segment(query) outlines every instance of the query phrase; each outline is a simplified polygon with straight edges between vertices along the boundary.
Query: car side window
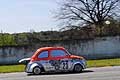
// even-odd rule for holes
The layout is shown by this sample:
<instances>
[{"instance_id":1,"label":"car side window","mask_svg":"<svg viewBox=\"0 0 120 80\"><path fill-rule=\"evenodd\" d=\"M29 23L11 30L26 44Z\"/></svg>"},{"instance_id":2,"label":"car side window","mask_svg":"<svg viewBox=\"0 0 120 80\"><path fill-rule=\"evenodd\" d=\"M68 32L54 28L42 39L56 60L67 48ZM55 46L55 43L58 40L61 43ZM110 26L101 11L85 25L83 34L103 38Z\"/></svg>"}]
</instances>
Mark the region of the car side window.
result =
<instances>
[{"instance_id":1,"label":"car side window","mask_svg":"<svg viewBox=\"0 0 120 80\"><path fill-rule=\"evenodd\" d=\"M51 52L51 56L54 57L62 57L68 55L64 52L66 51L60 50L52 50Z\"/></svg>"},{"instance_id":2,"label":"car side window","mask_svg":"<svg viewBox=\"0 0 120 80\"><path fill-rule=\"evenodd\" d=\"M38 56L38 58L47 58L48 56L48 51L42 51Z\"/></svg>"}]
</instances>

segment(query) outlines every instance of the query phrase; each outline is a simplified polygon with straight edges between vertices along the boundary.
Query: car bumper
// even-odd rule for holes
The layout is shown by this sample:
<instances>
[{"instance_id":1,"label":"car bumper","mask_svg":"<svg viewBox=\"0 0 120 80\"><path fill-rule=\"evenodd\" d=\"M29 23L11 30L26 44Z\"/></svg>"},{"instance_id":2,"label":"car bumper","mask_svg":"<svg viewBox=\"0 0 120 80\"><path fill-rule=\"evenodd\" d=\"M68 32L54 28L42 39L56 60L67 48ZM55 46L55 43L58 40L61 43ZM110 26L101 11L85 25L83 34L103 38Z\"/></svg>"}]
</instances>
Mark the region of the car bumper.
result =
<instances>
[{"instance_id":1,"label":"car bumper","mask_svg":"<svg viewBox=\"0 0 120 80\"><path fill-rule=\"evenodd\" d=\"M33 64L28 64L27 66L26 64L25 72L28 73L32 73L33 69L32 71L31 66Z\"/></svg>"},{"instance_id":2,"label":"car bumper","mask_svg":"<svg viewBox=\"0 0 120 80\"><path fill-rule=\"evenodd\" d=\"M87 66L87 61L85 60L81 60L81 62L84 70Z\"/></svg>"}]
</instances>

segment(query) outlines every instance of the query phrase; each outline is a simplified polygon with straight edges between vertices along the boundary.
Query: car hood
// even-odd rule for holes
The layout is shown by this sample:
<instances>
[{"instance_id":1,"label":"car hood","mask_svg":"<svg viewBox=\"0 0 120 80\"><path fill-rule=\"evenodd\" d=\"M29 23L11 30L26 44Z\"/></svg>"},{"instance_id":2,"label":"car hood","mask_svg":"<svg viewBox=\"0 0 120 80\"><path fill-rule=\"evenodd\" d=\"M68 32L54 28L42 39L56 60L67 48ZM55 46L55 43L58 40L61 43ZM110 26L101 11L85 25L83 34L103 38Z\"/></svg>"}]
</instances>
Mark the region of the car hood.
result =
<instances>
[{"instance_id":1,"label":"car hood","mask_svg":"<svg viewBox=\"0 0 120 80\"><path fill-rule=\"evenodd\" d=\"M84 59L82 56L70 55L70 58L75 59L76 58L80 59Z\"/></svg>"},{"instance_id":2,"label":"car hood","mask_svg":"<svg viewBox=\"0 0 120 80\"><path fill-rule=\"evenodd\" d=\"M30 58L24 58L20 60L19 59L19 63L25 63L30 61L32 59Z\"/></svg>"}]
</instances>

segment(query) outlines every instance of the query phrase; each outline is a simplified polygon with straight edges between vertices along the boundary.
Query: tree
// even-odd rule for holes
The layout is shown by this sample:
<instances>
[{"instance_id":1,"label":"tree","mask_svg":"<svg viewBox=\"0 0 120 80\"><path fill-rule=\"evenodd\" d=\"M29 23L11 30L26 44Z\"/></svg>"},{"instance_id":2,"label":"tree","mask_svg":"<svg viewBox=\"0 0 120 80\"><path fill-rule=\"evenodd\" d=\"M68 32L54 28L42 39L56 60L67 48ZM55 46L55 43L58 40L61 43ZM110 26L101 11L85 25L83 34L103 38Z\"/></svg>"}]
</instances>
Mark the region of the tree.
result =
<instances>
[{"instance_id":1,"label":"tree","mask_svg":"<svg viewBox=\"0 0 120 80\"><path fill-rule=\"evenodd\" d=\"M104 22L110 17L114 17L112 16L117 15L117 12L115 12L119 3L120 6L120 0L63 0L62 5L60 8L60 10L59 14L57 14L58 19L63 20L66 22L67 22L73 25L74 23L74 25L83 23L87 24L85 23L90 24L94 24L97 28L98 26L101 30L103 23L104 25Z\"/></svg>"}]
</instances>

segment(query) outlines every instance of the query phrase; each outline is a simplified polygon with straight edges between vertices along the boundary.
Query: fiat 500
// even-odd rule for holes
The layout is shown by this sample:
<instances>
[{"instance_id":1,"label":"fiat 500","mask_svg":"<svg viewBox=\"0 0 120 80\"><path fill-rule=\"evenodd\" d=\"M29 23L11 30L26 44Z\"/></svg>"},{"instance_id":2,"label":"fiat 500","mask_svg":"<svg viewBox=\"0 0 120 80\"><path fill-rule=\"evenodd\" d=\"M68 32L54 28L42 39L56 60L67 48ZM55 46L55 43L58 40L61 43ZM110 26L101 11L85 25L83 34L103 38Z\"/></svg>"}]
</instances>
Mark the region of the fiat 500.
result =
<instances>
[{"instance_id":1,"label":"fiat 500","mask_svg":"<svg viewBox=\"0 0 120 80\"><path fill-rule=\"evenodd\" d=\"M61 47L44 47L39 49L38 49L31 58L28 58L22 59L19 61L20 63L24 62L28 63L26 65L25 72L29 73L38 74L42 73L43 72L59 72L64 71L62 72L70 71L79 72L84 71L82 70L86 68L86 61L83 57L79 56L71 55L65 48Z\"/></svg>"}]
</instances>

